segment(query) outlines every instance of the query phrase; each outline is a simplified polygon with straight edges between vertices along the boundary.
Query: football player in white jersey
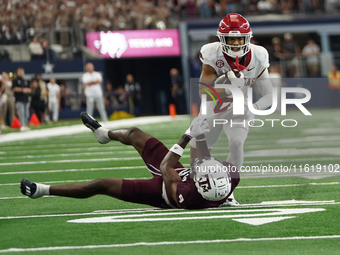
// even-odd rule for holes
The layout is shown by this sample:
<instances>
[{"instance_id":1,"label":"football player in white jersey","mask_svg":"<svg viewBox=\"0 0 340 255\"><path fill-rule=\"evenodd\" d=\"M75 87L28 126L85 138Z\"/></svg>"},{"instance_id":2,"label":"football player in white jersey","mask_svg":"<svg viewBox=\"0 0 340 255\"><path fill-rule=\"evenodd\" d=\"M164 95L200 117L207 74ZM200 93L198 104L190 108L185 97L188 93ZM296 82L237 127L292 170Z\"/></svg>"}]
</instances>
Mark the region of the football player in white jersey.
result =
<instances>
[{"instance_id":1,"label":"football player in white jersey","mask_svg":"<svg viewBox=\"0 0 340 255\"><path fill-rule=\"evenodd\" d=\"M256 110L263 110L271 106L272 102L272 85L269 79L268 69L269 65L268 58L268 52L264 47L258 46L250 43L252 32L248 21L242 16L238 14L229 14L220 21L217 33L220 42L209 43L203 46L200 52L200 59L203 64L202 72L199 81L200 91L199 89L200 97L208 92L213 95L212 91L208 86L214 86L214 80L221 75L226 73L232 85L238 86L242 91L245 97L245 115L233 115L233 101L232 96L229 91L222 88L215 89L222 100L223 104L215 104L210 95L205 96L207 100L206 111L211 132L206 135L206 138L209 149L212 149L215 144L218 140L223 130L227 136L229 143L229 154L226 161L234 165L240 170L244 157L243 146L249 131L248 120L253 119L253 114L249 111L247 103L247 90L249 86L255 85L262 95L262 97L252 105ZM191 164L197 156L196 143L194 138L190 143L191 147ZM221 125L213 125L214 119L226 119L228 123ZM230 205L239 205L232 195L229 199ZM234 75L239 74L239 79ZM202 107L200 113L202 116Z\"/></svg>"}]
</instances>

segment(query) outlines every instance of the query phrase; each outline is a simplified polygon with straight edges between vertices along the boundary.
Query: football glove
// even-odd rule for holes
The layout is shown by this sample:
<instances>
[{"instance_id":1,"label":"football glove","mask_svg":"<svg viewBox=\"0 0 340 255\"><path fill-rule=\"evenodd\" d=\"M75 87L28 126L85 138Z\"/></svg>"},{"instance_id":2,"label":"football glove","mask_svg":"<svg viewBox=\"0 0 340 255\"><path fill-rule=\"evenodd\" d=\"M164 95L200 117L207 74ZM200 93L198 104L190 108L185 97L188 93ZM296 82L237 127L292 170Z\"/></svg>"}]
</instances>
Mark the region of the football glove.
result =
<instances>
[{"instance_id":1,"label":"football glove","mask_svg":"<svg viewBox=\"0 0 340 255\"><path fill-rule=\"evenodd\" d=\"M208 118L205 116L199 116L192 120L190 127L187 131L189 131L187 134L187 132L185 133L191 137L196 137L203 134L210 132L209 125L206 120Z\"/></svg>"},{"instance_id":2,"label":"football glove","mask_svg":"<svg viewBox=\"0 0 340 255\"><path fill-rule=\"evenodd\" d=\"M244 74L241 72L237 73L241 76L240 77L236 77L235 73L233 71L229 71L228 70L227 75L230 81L232 86L236 86L241 89L243 86L244 88Z\"/></svg>"}]
</instances>

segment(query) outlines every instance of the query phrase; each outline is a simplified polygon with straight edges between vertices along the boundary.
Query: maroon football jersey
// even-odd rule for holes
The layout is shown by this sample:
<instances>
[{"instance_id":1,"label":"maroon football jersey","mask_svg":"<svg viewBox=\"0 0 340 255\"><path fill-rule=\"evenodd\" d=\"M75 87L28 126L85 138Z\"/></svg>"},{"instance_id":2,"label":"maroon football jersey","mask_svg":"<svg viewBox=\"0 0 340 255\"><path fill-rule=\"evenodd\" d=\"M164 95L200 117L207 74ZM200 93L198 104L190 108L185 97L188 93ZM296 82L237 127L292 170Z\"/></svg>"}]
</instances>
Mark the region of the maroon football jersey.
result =
<instances>
[{"instance_id":1,"label":"maroon football jersey","mask_svg":"<svg viewBox=\"0 0 340 255\"><path fill-rule=\"evenodd\" d=\"M211 201L204 199L200 193L198 193L197 189L193 180L190 176L189 170L184 176L181 176L183 182L177 183L177 190L176 194L178 200L179 208L188 209L199 209L217 207L221 206L226 200L236 187L238 185L240 178L239 173L236 169L235 171L229 171L231 179L231 190L227 197L221 200L217 201ZM171 196L167 194L168 199L173 206L178 208L177 203L173 200ZM222 162L227 168L230 164L226 162Z\"/></svg>"}]
</instances>

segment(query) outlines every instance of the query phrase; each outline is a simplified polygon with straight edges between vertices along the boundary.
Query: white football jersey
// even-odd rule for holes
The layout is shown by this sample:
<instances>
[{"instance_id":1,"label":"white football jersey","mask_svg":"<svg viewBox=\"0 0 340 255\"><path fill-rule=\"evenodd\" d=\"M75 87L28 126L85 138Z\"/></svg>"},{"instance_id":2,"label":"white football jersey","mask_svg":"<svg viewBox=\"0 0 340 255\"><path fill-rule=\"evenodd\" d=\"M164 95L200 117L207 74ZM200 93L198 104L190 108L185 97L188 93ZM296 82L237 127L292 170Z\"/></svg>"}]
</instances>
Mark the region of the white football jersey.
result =
<instances>
[{"instance_id":1,"label":"white football jersey","mask_svg":"<svg viewBox=\"0 0 340 255\"><path fill-rule=\"evenodd\" d=\"M245 78L245 86L242 90L246 96L247 88L253 84L257 78L261 76L265 69L269 67L269 56L267 51L264 47L252 44L250 44L250 51L246 55L246 60L242 65L247 66L242 72ZM231 58L223 54L220 42L215 42L204 45L201 49L200 54L200 60L205 64L213 67L216 72L217 76L221 75L236 68Z\"/></svg>"}]
</instances>

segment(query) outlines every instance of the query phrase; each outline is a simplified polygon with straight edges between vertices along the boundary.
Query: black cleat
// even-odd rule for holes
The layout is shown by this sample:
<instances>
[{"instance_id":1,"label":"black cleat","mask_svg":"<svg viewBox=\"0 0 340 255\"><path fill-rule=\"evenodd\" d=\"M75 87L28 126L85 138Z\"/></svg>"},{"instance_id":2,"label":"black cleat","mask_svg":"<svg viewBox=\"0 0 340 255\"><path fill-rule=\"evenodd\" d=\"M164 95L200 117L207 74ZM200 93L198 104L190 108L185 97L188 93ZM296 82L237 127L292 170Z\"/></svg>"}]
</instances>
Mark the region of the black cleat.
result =
<instances>
[{"instance_id":1,"label":"black cleat","mask_svg":"<svg viewBox=\"0 0 340 255\"><path fill-rule=\"evenodd\" d=\"M24 178L20 180L21 185L20 187L22 195L27 195L29 197L33 198L32 196L36 193L37 187L36 183L32 182L25 178Z\"/></svg>"},{"instance_id":2,"label":"black cleat","mask_svg":"<svg viewBox=\"0 0 340 255\"><path fill-rule=\"evenodd\" d=\"M102 126L90 115L85 112L82 112L80 115L83 122L85 126L94 132L94 131L100 127Z\"/></svg>"}]
</instances>

